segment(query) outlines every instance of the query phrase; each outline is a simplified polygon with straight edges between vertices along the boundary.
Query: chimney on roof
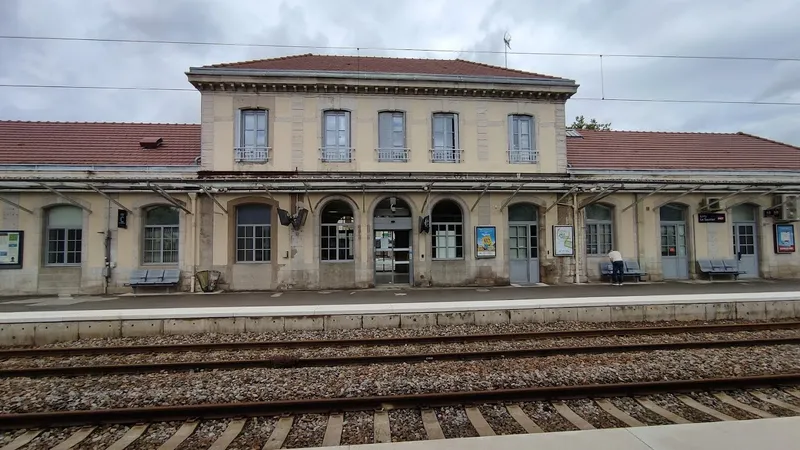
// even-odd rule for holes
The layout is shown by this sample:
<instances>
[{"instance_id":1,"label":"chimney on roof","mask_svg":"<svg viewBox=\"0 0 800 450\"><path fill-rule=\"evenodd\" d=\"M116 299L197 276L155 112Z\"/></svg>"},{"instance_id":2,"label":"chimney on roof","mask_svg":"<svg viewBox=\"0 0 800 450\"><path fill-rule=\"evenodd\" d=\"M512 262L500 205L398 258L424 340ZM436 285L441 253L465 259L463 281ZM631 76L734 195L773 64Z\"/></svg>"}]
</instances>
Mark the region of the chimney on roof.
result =
<instances>
[{"instance_id":1,"label":"chimney on roof","mask_svg":"<svg viewBox=\"0 0 800 450\"><path fill-rule=\"evenodd\" d=\"M149 137L145 138L142 138L139 143L142 148L147 149L154 149L160 147L163 143L163 138L159 137Z\"/></svg>"}]
</instances>

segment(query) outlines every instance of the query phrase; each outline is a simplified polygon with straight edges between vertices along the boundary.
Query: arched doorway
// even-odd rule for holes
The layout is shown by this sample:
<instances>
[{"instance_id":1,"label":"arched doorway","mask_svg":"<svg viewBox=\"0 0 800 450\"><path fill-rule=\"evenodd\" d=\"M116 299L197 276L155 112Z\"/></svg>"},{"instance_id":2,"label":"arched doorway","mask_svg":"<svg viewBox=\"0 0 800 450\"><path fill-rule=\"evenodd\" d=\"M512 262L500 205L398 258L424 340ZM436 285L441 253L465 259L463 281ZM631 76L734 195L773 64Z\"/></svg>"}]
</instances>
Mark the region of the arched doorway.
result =
<instances>
[{"instance_id":1,"label":"arched doorway","mask_svg":"<svg viewBox=\"0 0 800 450\"><path fill-rule=\"evenodd\" d=\"M758 207L752 205L744 204L735 206L732 210L732 223L733 254L738 260L738 264L739 270L744 272L738 277L743 278L759 278L757 220L757 216Z\"/></svg>"},{"instance_id":2,"label":"arched doorway","mask_svg":"<svg viewBox=\"0 0 800 450\"><path fill-rule=\"evenodd\" d=\"M402 199L395 197L387 197L377 204L373 219L374 261L375 285L396 285L400 284L409 285L413 280L412 275L412 244L411 240L412 230L412 218L410 206Z\"/></svg>"},{"instance_id":3,"label":"arched doorway","mask_svg":"<svg viewBox=\"0 0 800 450\"><path fill-rule=\"evenodd\" d=\"M660 214L661 256L662 274L665 279L689 279L689 272L688 255L686 229L686 208L682 205L670 203L661 207L659 213Z\"/></svg>"},{"instance_id":4,"label":"arched doorway","mask_svg":"<svg viewBox=\"0 0 800 450\"><path fill-rule=\"evenodd\" d=\"M516 204L509 207L508 212L509 260L509 275L511 283L526 284L539 283L538 228L538 212L536 206L529 204Z\"/></svg>"}]
</instances>

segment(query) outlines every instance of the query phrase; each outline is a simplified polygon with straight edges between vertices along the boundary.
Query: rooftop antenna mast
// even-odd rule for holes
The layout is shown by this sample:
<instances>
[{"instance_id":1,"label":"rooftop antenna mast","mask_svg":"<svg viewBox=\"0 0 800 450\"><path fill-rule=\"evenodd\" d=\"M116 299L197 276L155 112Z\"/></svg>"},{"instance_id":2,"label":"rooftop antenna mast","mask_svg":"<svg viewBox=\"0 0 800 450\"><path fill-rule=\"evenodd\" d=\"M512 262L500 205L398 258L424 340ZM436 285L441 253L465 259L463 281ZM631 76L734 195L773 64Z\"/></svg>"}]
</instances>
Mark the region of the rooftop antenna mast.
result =
<instances>
[{"instance_id":1,"label":"rooftop antenna mast","mask_svg":"<svg viewBox=\"0 0 800 450\"><path fill-rule=\"evenodd\" d=\"M505 63L505 67L508 68L508 62L507 57L508 51L511 47L510 48L511 39L511 35L507 32L506 32L503 39L505 47L504 50Z\"/></svg>"}]
</instances>

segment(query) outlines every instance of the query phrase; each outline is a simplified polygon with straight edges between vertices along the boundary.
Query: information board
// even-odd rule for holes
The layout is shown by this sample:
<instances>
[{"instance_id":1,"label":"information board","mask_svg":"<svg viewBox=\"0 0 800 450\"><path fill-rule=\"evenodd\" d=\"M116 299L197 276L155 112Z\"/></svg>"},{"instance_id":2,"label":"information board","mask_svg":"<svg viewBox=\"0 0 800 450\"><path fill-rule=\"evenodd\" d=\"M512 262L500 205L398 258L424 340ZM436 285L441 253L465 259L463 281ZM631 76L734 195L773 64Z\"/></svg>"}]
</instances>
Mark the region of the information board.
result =
<instances>
[{"instance_id":1,"label":"information board","mask_svg":"<svg viewBox=\"0 0 800 450\"><path fill-rule=\"evenodd\" d=\"M22 268L23 247L24 231L15 230L13 231L0 231L0 269L18 269Z\"/></svg>"}]
</instances>

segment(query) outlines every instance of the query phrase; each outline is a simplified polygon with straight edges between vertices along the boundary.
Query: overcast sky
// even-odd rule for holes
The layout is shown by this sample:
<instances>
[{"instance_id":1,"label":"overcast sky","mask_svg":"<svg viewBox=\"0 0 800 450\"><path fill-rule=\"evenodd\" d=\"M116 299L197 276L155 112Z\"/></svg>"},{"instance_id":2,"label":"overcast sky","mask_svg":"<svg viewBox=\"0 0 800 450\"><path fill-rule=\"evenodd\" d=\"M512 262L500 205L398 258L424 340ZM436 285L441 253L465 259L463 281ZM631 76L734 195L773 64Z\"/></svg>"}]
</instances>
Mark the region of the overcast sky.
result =
<instances>
[{"instance_id":1,"label":"overcast sky","mask_svg":"<svg viewBox=\"0 0 800 450\"><path fill-rule=\"evenodd\" d=\"M355 50L314 48L328 46L372 48L361 51L362 55L413 57L462 58L503 65L503 53L489 54L480 51L502 51L504 31L512 35L512 51L572 53L713 55L800 58L800 3L796 0L747 1L737 0L496 0L492 1L382 0L291 0L0 0L0 35L172 40L310 46L306 48L280 48L232 46L131 44L0 39L0 84L34 84L190 88L184 73L191 66L302 53L356 54ZM758 61L604 58L602 84L599 57L534 56L510 54L509 67L575 79L581 85L577 96L568 102L568 120L580 114L613 124L614 129L729 132L742 131L800 145L800 106L639 103L579 100L584 97L648 99L800 102L800 61ZM165 92L0 88L0 119L195 123L199 121L199 94L195 92ZM374 48L445 49L453 52L381 51Z\"/></svg>"}]
</instances>

